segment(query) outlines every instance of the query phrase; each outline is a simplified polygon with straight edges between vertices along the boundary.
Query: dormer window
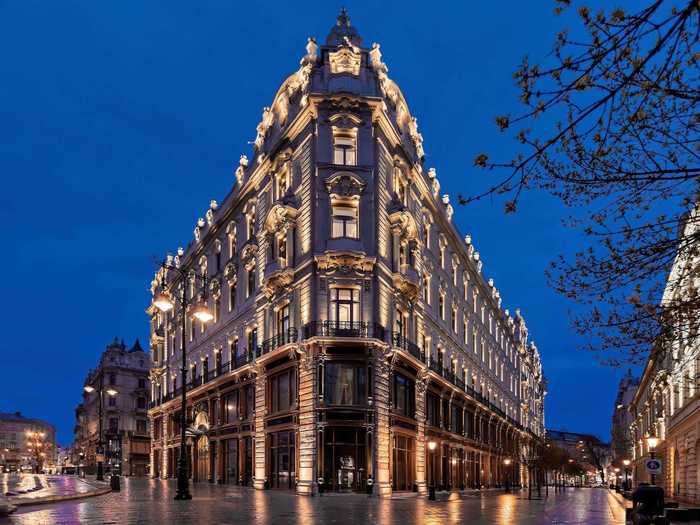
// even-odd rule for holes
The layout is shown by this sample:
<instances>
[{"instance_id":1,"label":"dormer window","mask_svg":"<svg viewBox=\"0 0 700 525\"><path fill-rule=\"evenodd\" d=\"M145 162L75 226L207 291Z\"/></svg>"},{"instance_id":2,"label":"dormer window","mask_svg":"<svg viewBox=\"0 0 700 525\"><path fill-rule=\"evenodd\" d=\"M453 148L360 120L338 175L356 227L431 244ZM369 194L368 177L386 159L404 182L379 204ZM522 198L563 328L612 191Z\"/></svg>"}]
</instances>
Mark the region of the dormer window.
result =
<instances>
[{"instance_id":1,"label":"dormer window","mask_svg":"<svg viewBox=\"0 0 700 525\"><path fill-rule=\"evenodd\" d=\"M343 165L352 166L356 165L357 161L356 150L357 152L357 130L354 128L347 130L334 127L333 128L333 144L334 152L333 163L337 165Z\"/></svg>"},{"instance_id":2,"label":"dormer window","mask_svg":"<svg viewBox=\"0 0 700 525\"><path fill-rule=\"evenodd\" d=\"M349 204L345 204L341 205L332 205L332 238L343 238L341 237L357 239L358 237L358 212L357 207Z\"/></svg>"}]
</instances>

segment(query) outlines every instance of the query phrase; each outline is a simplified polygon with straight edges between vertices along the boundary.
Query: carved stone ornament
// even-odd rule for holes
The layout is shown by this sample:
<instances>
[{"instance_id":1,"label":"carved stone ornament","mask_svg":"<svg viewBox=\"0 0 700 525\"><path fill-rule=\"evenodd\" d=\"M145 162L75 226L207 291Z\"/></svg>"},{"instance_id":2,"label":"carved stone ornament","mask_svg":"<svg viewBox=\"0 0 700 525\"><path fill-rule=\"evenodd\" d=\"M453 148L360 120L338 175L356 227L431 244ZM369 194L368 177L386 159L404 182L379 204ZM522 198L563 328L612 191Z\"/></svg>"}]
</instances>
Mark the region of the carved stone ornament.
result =
<instances>
[{"instance_id":1,"label":"carved stone ornament","mask_svg":"<svg viewBox=\"0 0 700 525\"><path fill-rule=\"evenodd\" d=\"M210 285L210 291L213 298L216 299L220 297L221 295L221 286L218 280L219 279L213 279Z\"/></svg>"},{"instance_id":2,"label":"carved stone ornament","mask_svg":"<svg viewBox=\"0 0 700 525\"><path fill-rule=\"evenodd\" d=\"M348 274L354 273L359 274L369 273L373 270L376 259L375 257L368 257L364 252L346 251L329 251L324 254L315 256L318 269L329 274L337 273Z\"/></svg>"},{"instance_id":3,"label":"carved stone ornament","mask_svg":"<svg viewBox=\"0 0 700 525\"><path fill-rule=\"evenodd\" d=\"M359 77L361 61L361 55L359 51L355 51L356 47L346 44L339 47L337 51L331 52L329 54L329 59L331 71L331 74L339 74L348 73Z\"/></svg>"},{"instance_id":4,"label":"carved stone ornament","mask_svg":"<svg viewBox=\"0 0 700 525\"><path fill-rule=\"evenodd\" d=\"M420 291L420 281L414 269L413 271L406 273L401 273L395 272L392 277L393 284L396 291L404 295L411 302L415 301L419 295Z\"/></svg>"},{"instance_id":5,"label":"carved stone ornament","mask_svg":"<svg viewBox=\"0 0 700 525\"><path fill-rule=\"evenodd\" d=\"M258 246L257 241L253 238L248 241L243 247L241 251L240 258L245 268L249 270L253 267L258 250Z\"/></svg>"},{"instance_id":6,"label":"carved stone ornament","mask_svg":"<svg viewBox=\"0 0 700 525\"><path fill-rule=\"evenodd\" d=\"M289 203L278 203L273 206L268 213L264 223L264 230L270 233L274 233L284 231L290 227L294 227L296 223L296 219L298 215L298 210Z\"/></svg>"},{"instance_id":7,"label":"carved stone ornament","mask_svg":"<svg viewBox=\"0 0 700 525\"><path fill-rule=\"evenodd\" d=\"M268 298L271 298L278 294L283 293L290 290L290 286L294 279L294 270L291 268L286 268L277 270L266 276L264 282L264 291Z\"/></svg>"},{"instance_id":8,"label":"carved stone ornament","mask_svg":"<svg viewBox=\"0 0 700 525\"><path fill-rule=\"evenodd\" d=\"M333 175L326 180L326 187L329 194L340 197L347 197L358 196L362 194L367 184L360 177L348 172L341 172Z\"/></svg>"},{"instance_id":9,"label":"carved stone ornament","mask_svg":"<svg viewBox=\"0 0 700 525\"><path fill-rule=\"evenodd\" d=\"M236 281L237 277L237 272L238 268L236 263L231 262L226 265L224 272L224 276L226 280L230 283Z\"/></svg>"},{"instance_id":10,"label":"carved stone ornament","mask_svg":"<svg viewBox=\"0 0 700 525\"><path fill-rule=\"evenodd\" d=\"M214 212L211 208L205 213L206 221L207 225L211 226L213 224L214 220Z\"/></svg>"},{"instance_id":11,"label":"carved stone ornament","mask_svg":"<svg viewBox=\"0 0 700 525\"><path fill-rule=\"evenodd\" d=\"M416 222L411 213L402 206L397 209L393 207L394 211L390 210L389 221L393 231L394 231L400 235L402 239L414 240L418 240L418 227Z\"/></svg>"},{"instance_id":12,"label":"carved stone ornament","mask_svg":"<svg viewBox=\"0 0 700 525\"><path fill-rule=\"evenodd\" d=\"M235 173L238 185L242 184L243 178L244 178L245 170L248 165L248 157L244 154L240 156L239 165L236 170Z\"/></svg>"}]
</instances>

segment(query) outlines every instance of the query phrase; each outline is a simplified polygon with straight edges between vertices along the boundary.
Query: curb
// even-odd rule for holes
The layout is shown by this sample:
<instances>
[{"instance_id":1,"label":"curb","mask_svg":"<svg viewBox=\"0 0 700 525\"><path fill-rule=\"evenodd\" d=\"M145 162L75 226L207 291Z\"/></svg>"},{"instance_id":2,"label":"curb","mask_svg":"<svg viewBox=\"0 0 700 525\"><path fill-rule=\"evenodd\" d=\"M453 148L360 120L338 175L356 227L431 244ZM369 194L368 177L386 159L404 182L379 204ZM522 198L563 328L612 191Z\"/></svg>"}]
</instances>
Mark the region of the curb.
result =
<instances>
[{"instance_id":1,"label":"curb","mask_svg":"<svg viewBox=\"0 0 700 525\"><path fill-rule=\"evenodd\" d=\"M9 502L16 507L25 506L46 504L51 503L86 498L104 495L111 492L111 488L108 487L89 492L64 495L49 496L34 498L15 498L17 499L8 498Z\"/></svg>"}]
</instances>

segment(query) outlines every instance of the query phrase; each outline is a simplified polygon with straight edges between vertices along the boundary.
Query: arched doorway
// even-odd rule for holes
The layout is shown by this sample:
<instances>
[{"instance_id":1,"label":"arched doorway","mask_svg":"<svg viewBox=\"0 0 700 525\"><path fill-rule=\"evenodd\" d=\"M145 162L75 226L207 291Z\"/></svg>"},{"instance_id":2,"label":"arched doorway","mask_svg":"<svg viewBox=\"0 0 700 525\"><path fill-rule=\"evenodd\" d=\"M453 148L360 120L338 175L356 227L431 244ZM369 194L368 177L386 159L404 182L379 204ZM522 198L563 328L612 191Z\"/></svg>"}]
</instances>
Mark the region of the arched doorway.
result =
<instances>
[{"instance_id":1,"label":"arched doorway","mask_svg":"<svg viewBox=\"0 0 700 525\"><path fill-rule=\"evenodd\" d=\"M208 435L209 425L208 415L205 410L201 410L196 414L191 435L193 439L194 459L193 472L195 481L207 481L210 476L210 444Z\"/></svg>"},{"instance_id":2,"label":"arched doorway","mask_svg":"<svg viewBox=\"0 0 700 525\"><path fill-rule=\"evenodd\" d=\"M202 435L198 438L196 447L197 451L196 477L197 481L204 481L209 479L209 441L208 436Z\"/></svg>"}]
</instances>

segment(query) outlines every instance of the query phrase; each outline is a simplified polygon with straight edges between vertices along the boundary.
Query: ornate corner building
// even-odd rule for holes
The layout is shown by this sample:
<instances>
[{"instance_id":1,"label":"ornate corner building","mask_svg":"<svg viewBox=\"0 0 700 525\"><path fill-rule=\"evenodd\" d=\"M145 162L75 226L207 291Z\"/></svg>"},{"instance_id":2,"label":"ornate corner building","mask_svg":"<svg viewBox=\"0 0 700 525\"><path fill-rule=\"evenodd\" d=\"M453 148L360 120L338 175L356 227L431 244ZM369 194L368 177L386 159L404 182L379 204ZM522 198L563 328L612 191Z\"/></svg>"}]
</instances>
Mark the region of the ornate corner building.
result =
<instances>
[{"instance_id":1,"label":"ornate corner building","mask_svg":"<svg viewBox=\"0 0 700 525\"><path fill-rule=\"evenodd\" d=\"M500 294L492 281L482 278L482 262L469 236L463 238L452 223L453 210L447 195L441 195L435 169L424 169L423 139L399 87L389 77L378 44L366 49L344 10L322 46L310 39L298 70L282 84L258 126L252 159L242 154L232 189L221 204L214 201L195 227L193 241L167 260L180 271L159 270L152 284L153 293L162 288L177 296L185 286L190 296L206 299L215 319L205 326L177 308L165 315L151 306L152 400L149 412L152 432L151 473L158 477L174 477L178 458L181 386L186 383L189 466L193 480L253 485L257 488L284 488L311 495L320 489L364 491L369 483L381 497L396 491L426 491L429 484L453 489L529 481L521 456L530 442L544 436L544 381L538 350L529 340L523 316L502 309ZM184 378L180 371L182 337L187 343L188 368ZM199 276L207 276L206 291L199 284ZM185 333L179 328L185 314Z\"/></svg>"}]
</instances>

